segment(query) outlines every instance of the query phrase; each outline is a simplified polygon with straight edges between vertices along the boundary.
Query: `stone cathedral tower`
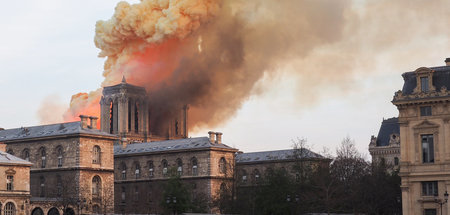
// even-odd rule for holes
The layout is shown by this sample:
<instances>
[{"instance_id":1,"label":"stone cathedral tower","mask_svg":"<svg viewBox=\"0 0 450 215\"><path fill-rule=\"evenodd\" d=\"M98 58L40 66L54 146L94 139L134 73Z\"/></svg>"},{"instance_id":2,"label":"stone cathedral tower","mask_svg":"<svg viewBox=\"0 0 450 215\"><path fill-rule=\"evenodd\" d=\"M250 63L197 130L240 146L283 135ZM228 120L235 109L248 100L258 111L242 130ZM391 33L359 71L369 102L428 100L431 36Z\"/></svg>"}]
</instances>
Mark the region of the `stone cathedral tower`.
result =
<instances>
[{"instance_id":1,"label":"stone cathedral tower","mask_svg":"<svg viewBox=\"0 0 450 215\"><path fill-rule=\"evenodd\" d=\"M181 108L180 113L166 119L161 124L149 123L152 121L151 108L148 96L145 88L133 85L126 82L124 77L121 83L112 86L104 87L103 91L103 95L100 101L101 109L101 130L113 134L117 134L121 139L126 138L128 142L147 142L160 140L186 138L188 137L187 116L188 106L186 105Z\"/></svg>"}]
</instances>

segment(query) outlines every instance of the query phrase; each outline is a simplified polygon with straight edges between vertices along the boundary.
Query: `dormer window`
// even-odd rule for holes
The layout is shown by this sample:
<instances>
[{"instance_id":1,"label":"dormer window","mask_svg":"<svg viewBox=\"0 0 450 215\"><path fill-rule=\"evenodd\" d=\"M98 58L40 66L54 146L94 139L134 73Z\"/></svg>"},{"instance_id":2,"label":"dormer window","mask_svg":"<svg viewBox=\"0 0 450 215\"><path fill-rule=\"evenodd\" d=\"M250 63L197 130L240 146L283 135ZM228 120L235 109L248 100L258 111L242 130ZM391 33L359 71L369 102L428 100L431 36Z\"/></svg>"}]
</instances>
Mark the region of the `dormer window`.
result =
<instances>
[{"instance_id":1,"label":"dormer window","mask_svg":"<svg viewBox=\"0 0 450 215\"><path fill-rule=\"evenodd\" d=\"M429 90L429 77L420 77L421 87L421 91L424 92L428 92Z\"/></svg>"}]
</instances>

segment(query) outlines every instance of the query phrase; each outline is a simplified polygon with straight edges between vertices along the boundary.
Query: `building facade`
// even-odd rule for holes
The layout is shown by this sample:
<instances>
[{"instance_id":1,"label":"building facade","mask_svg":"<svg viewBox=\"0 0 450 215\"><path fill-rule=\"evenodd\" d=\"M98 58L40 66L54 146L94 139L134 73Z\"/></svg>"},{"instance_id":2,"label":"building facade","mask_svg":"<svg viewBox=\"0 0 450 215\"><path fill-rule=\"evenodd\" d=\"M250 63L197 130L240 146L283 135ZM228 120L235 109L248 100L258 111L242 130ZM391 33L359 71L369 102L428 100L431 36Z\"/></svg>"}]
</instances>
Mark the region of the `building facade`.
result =
<instances>
[{"instance_id":1,"label":"building facade","mask_svg":"<svg viewBox=\"0 0 450 215\"><path fill-rule=\"evenodd\" d=\"M450 59L446 59L446 66L434 67L421 67L412 72L403 73L404 82L403 89L396 92L392 102L396 105L399 111L399 116L398 121L400 126L401 154L400 170L402 195L402 205L404 214L422 214L431 215L440 213L445 214L450 214L447 204L440 205L439 202L444 202L444 195L450 188L450 168L449 164L450 160L450 93L447 88L450 88Z\"/></svg>"},{"instance_id":2,"label":"building facade","mask_svg":"<svg viewBox=\"0 0 450 215\"><path fill-rule=\"evenodd\" d=\"M6 145L0 142L0 178L3 180L0 180L0 210L1 214L10 215L24 215L29 214L30 204L30 168L32 164L27 161L14 156L5 152Z\"/></svg>"},{"instance_id":3,"label":"building facade","mask_svg":"<svg viewBox=\"0 0 450 215\"><path fill-rule=\"evenodd\" d=\"M379 162L382 160L387 164L391 166L395 169L399 169L400 159L400 129L397 116L393 118L385 119L384 118L379 131L378 136L372 136L369 146L369 151L372 158L372 162Z\"/></svg>"}]
</instances>

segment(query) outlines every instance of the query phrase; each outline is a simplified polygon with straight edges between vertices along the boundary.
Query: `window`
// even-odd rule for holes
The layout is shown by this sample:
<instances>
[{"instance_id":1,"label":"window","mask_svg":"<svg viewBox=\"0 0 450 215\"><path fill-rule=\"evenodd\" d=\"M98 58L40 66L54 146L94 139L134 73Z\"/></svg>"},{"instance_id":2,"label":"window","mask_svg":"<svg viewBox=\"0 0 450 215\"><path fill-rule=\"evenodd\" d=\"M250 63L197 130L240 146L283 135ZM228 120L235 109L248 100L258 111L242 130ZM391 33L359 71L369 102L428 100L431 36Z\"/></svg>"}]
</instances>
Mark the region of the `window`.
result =
<instances>
[{"instance_id":1,"label":"window","mask_svg":"<svg viewBox=\"0 0 450 215\"><path fill-rule=\"evenodd\" d=\"M437 210L435 209L425 209L424 211L424 215L437 215Z\"/></svg>"},{"instance_id":2,"label":"window","mask_svg":"<svg viewBox=\"0 0 450 215\"><path fill-rule=\"evenodd\" d=\"M16 213L15 205L11 202L8 202L5 206L5 208L4 215L15 215Z\"/></svg>"},{"instance_id":3,"label":"window","mask_svg":"<svg viewBox=\"0 0 450 215\"><path fill-rule=\"evenodd\" d=\"M396 157L394 159L394 164L395 166L399 165L399 159L400 158Z\"/></svg>"},{"instance_id":4,"label":"window","mask_svg":"<svg viewBox=\"0 0 450 215\"><path fill-rule=\"evenodd\" d=\"M434 163L434 150L433 135L421 135L422 143L422 147L423 163Z\"/></svg>"},{"instance_id":5,"label":"window","mask_svg":"<svg viewBox=\"0 0 450 215\"><path fill-rule=\"evenodd\" d=\"M40 197L45 197L45 179L42 175L40 178Z\"/></svg>"},{"instance_id":6,"label":"window","mask_svg":"<svg viewBox=\"0 0 450 215\"><path fill-rule=\"evenodd\" d=\"M226 172L226 161L224 157L222 157L221 159L220 157L219 166L219 172L223 174L227 173Z\"/></svg>"},{"instance_id":7,"label":"window","mask_svg":"<svg viewBox=\"0 0 450 215\"><path fill-rule=\"evenodd\" d=\"M242 173L242 183L246 183L247 181L247 172L244 170L243 169L241 175Z\"/></svg>"},{"instance_id":8,"label":"window","mask_svg":"<svg viewBox=\"0 0 450 215\"><path fill-rule=\"evenodd\" d=\"M96 145L96 146L93 147L93 159L92 163L96 164L100 164L101 162L101 151L100 147Z\"/></svg>"},{"instance_id":9,"label":"window","mask_svg":"<svg viewBox=\"0 0 450 215\"><path fill-rule=\"evenodd\" d=\"M259 182L260 178L260 173L258 169L255 169L253 173L254 173L254 180L255 182Z\"/></svg>"},{"instance_id":10,"label":"window","mask_svg":"<svg viewBox=\"0 0 450 215\"><path fill-rule=\"evenodd\" d=\"M92 180L92 194L93 198L98 197L96 198L100 197L101 191L101 178L98 176L94 176Z\"/></svg>"},{"instance_id":11,"label":"window","mask_svg":"<svg viewBox=\"0 0 450 215\"><path fill-rule=\"evenodd\" d=\"M163 171L162 172L163 176L167 176L168 170L168 164L166 160L164 159L162 162Z\"/></svg>"},{"instance_id":12,"label":"window","mask_svg":"<svg viewBox=\"0 0 450 215\"><path fill-rule=\"evenodd\" d=\"M429 78L427 77L420 77L421 85L421 91L424 92L428 92L429 90Z\"/></svg>"},{"instance_id":13,"label":"window","mask_svg":"<svg viewBox=\"0 0 450 215\"><path fill-rule=\"evenodd\" d=\"M13 189L13 177L12 175L8 175L7 178L7 189L8 191L12 191Z\"/></svg>"},{"instance_id":14,"label":"window","mask_svg":"<svg viewBox=\"0 0 450 215\"><path fill-rule=\"evenodd\" d=\"M437 181L428 181L426 182L421 182L422 186L422 195L425 196L437 196L438 194L438 185Z\"/></svg>"},{"instance_id":15,"label":"window","mask_svg":"<svg viewBox=\"0 0 450 215\"><path fill-rule=\"evenodd\" d=\"M62 167L63 163L63 150L61 146L58 146L57 149L57 153L58 167Z\"/></svg>"},{"instance_id":16,"label":"window","mask_svg":"<svg viewBox=\"0 0 450 215\"><path fill-rule=\"evenodd\" d=\"M149 161L148 163L149 173L149 177L153 177L154 175L154 168L153 161Z\"/></svg>"},{"instance_id":17,"label":"window","mask_svg":"<svg viewBox=\"0 0 450 215\"><path fill-rule=\"evenodd\" d=\"M22 153L22 158L27 161L31 160L30 159L30 154L28 149L24 149Z\"/></svg>"},{"instance_id":18,"label":"window","mask_svg":"<svg viewBox=\"0 0 450 215\"><path fill-rule=\"evenodd\" d=\"M182 165L183 166L182 160L179 158L177 160L177 172L178 176L182 176L183 169Z\"/></svg>"},{"instance_id":19,"label":"window","mask_svg":"<svg viewBox=\"0 0 450 215\"><path fill-rule=\"evenodd\" d=\"M197 176L198 174L198 162L196 158L194 157L191 162L192 162L192 174L193 176Z\"/></svg>"},{"instance_id":20,"label":"window","mask_svg":"<svg viewBox=\"0 0 450 215\"><path fill-rule=\"evenodd\" d=\"M57 175L57 186L56 184L57 188L57 196L60 197L62 196L62 180L60 175Z\"/></svg>"},{"instance_id":21,"label":"window","mask_svg":"<svg viewBox=\"0 0 450 215\"><path fill-rule=\"evenodd\" d=\"M135 165L135 177L136 179L140 178L140 164L136 162Z\"/></svg>"},{"instance_id":22,"label":"window","mask_svg":"<svg viewBox=\"0 0 450 215\"><path fill-rule=\"evenodd\" d=\"M424 107L420 107L420 115L423 116L431 116L432 114L432 107L430 106L422 106Z\"/></svg>"},{"instance_id":23,"label":"window","mask_svg":"<svg viewBox=\"0 0 450 215\"><path fill-rule=\"evenodd\" d=\"M45 168L46 166L46 152L45 148L41 148L41 168Z\"/></svg>"},{"instance_id":24,"label":"window","mask_svg":"<svg viewBox=\"0 0 450 215\"><path fill-rule=\"evenodd\" d=\"M126 196L125 187L122 187L121 198L122 203L124 203L126 199Z\"/></svg>"},{"instance_id":25,"label":"window","mask_svg":"<svg viewBox=\"0 0 450 215\"><path fill-rule=\"evenodd\" d=\"M126 178L126 164L125 163L121 163L121 167L120 168L121 172L121 176L122 180L125 180Z\"/></svg>"},{"instance_id":26,"label":"window","mask_svg":"<svg viewBox=\"0 0 450 215\"><path fill-rule=\"evenodd\" d=\"M95 204L97 205L93 205L92 209L94 214L100 214L100 209L99 205Z\"/></svg>"}]
</instances>

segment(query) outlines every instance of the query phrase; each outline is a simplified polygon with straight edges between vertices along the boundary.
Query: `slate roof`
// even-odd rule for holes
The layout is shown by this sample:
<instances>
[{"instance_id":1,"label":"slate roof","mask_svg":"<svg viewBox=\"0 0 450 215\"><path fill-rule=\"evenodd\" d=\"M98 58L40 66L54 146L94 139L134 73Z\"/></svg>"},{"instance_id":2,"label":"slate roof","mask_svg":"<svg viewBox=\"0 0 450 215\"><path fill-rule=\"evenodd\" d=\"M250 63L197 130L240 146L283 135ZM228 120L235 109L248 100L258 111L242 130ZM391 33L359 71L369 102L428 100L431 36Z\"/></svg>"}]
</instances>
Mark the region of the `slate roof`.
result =
<instances>
[{"instance_id":1,"label":"slate roof","mask_svg":"<svg viewBox=\"0 0 450 215\"><path fill-rule=\"evenodd\" d=\"M400 134L400 130L399 126L398 119L397 117L392 117L394 118L384 119L382 123L377 137L376 146L387 146L389 145L390 137L391 134Z\"/></svg>"},{"instance_id":2,"label":"slate roof","mask_svg":"<svg viewBox=\"0 0 450 215\"><path fill-rule=\"evenodd\" d=\"M0 152L0 166L1 164L14 165L32 165L32 163L22 159L14 156L5 152L1 151Z\"/></svg>"},{"instance_id":3,"label":"slate roof","mask_svg":"<svg viewBox=\"0 0 450 215\"><path fill-rule=\"evenodd\" d=\"M287 149L287 150L265 151L259 152L241 153L236 155L236 162L239 163L259 162L264 161L270 161L287 160L294 159L294 149ZM318 154L306 149L304 149L304 153L303 158L324 158L324 157Z\"/></svg>"},{"instance_id":4,"label":"slate roof","mask_svg":"<svg viewBox=\"0 0 450 215\"><path fill-rule=\"evenodd\" d=\"M114 135L94 129L87 129L89 128L83 129L81 127L81 121L75 122L62 123L54 124L28 127L8 129L4 130L0 130L0 142L16 140L35 138L42 137L46 137L63 135L76 134L90 134L108 136L114 137Z\"/></svg>"},{"instance_id":5,"label":"slate roof","mask_svg":"<svg viewBox=\"0 0 450 215\"><path fill-rule=\"evenodd\" d=\"M440 90L442 86L446 86L445 87L450 90L450 66L441 66L439 67L429 67L429 69L434 70L432 82L438 92ZM402 74L404 81L402 92L405 95L413 94L412 93L417 84L416 75L414 71L412 72L407 72L403 74Z\"/></svg>"},{"instance_id":6,"label":"slate roof","mask_svg":"<svg viewBox=\"0 0 450 215\"><path fill-rule=\"evenodd\" d=\"M114 145L114 155L123 155L143 153L171 151L182 150L194 149L209 148L228 149L237 150L224 144L211 143L208 137L197 137L195 138L190 138L171 140L157 141L153 142L139 143L128 144L124 149L122 145Z\"/></svg>"}]
</instances>

